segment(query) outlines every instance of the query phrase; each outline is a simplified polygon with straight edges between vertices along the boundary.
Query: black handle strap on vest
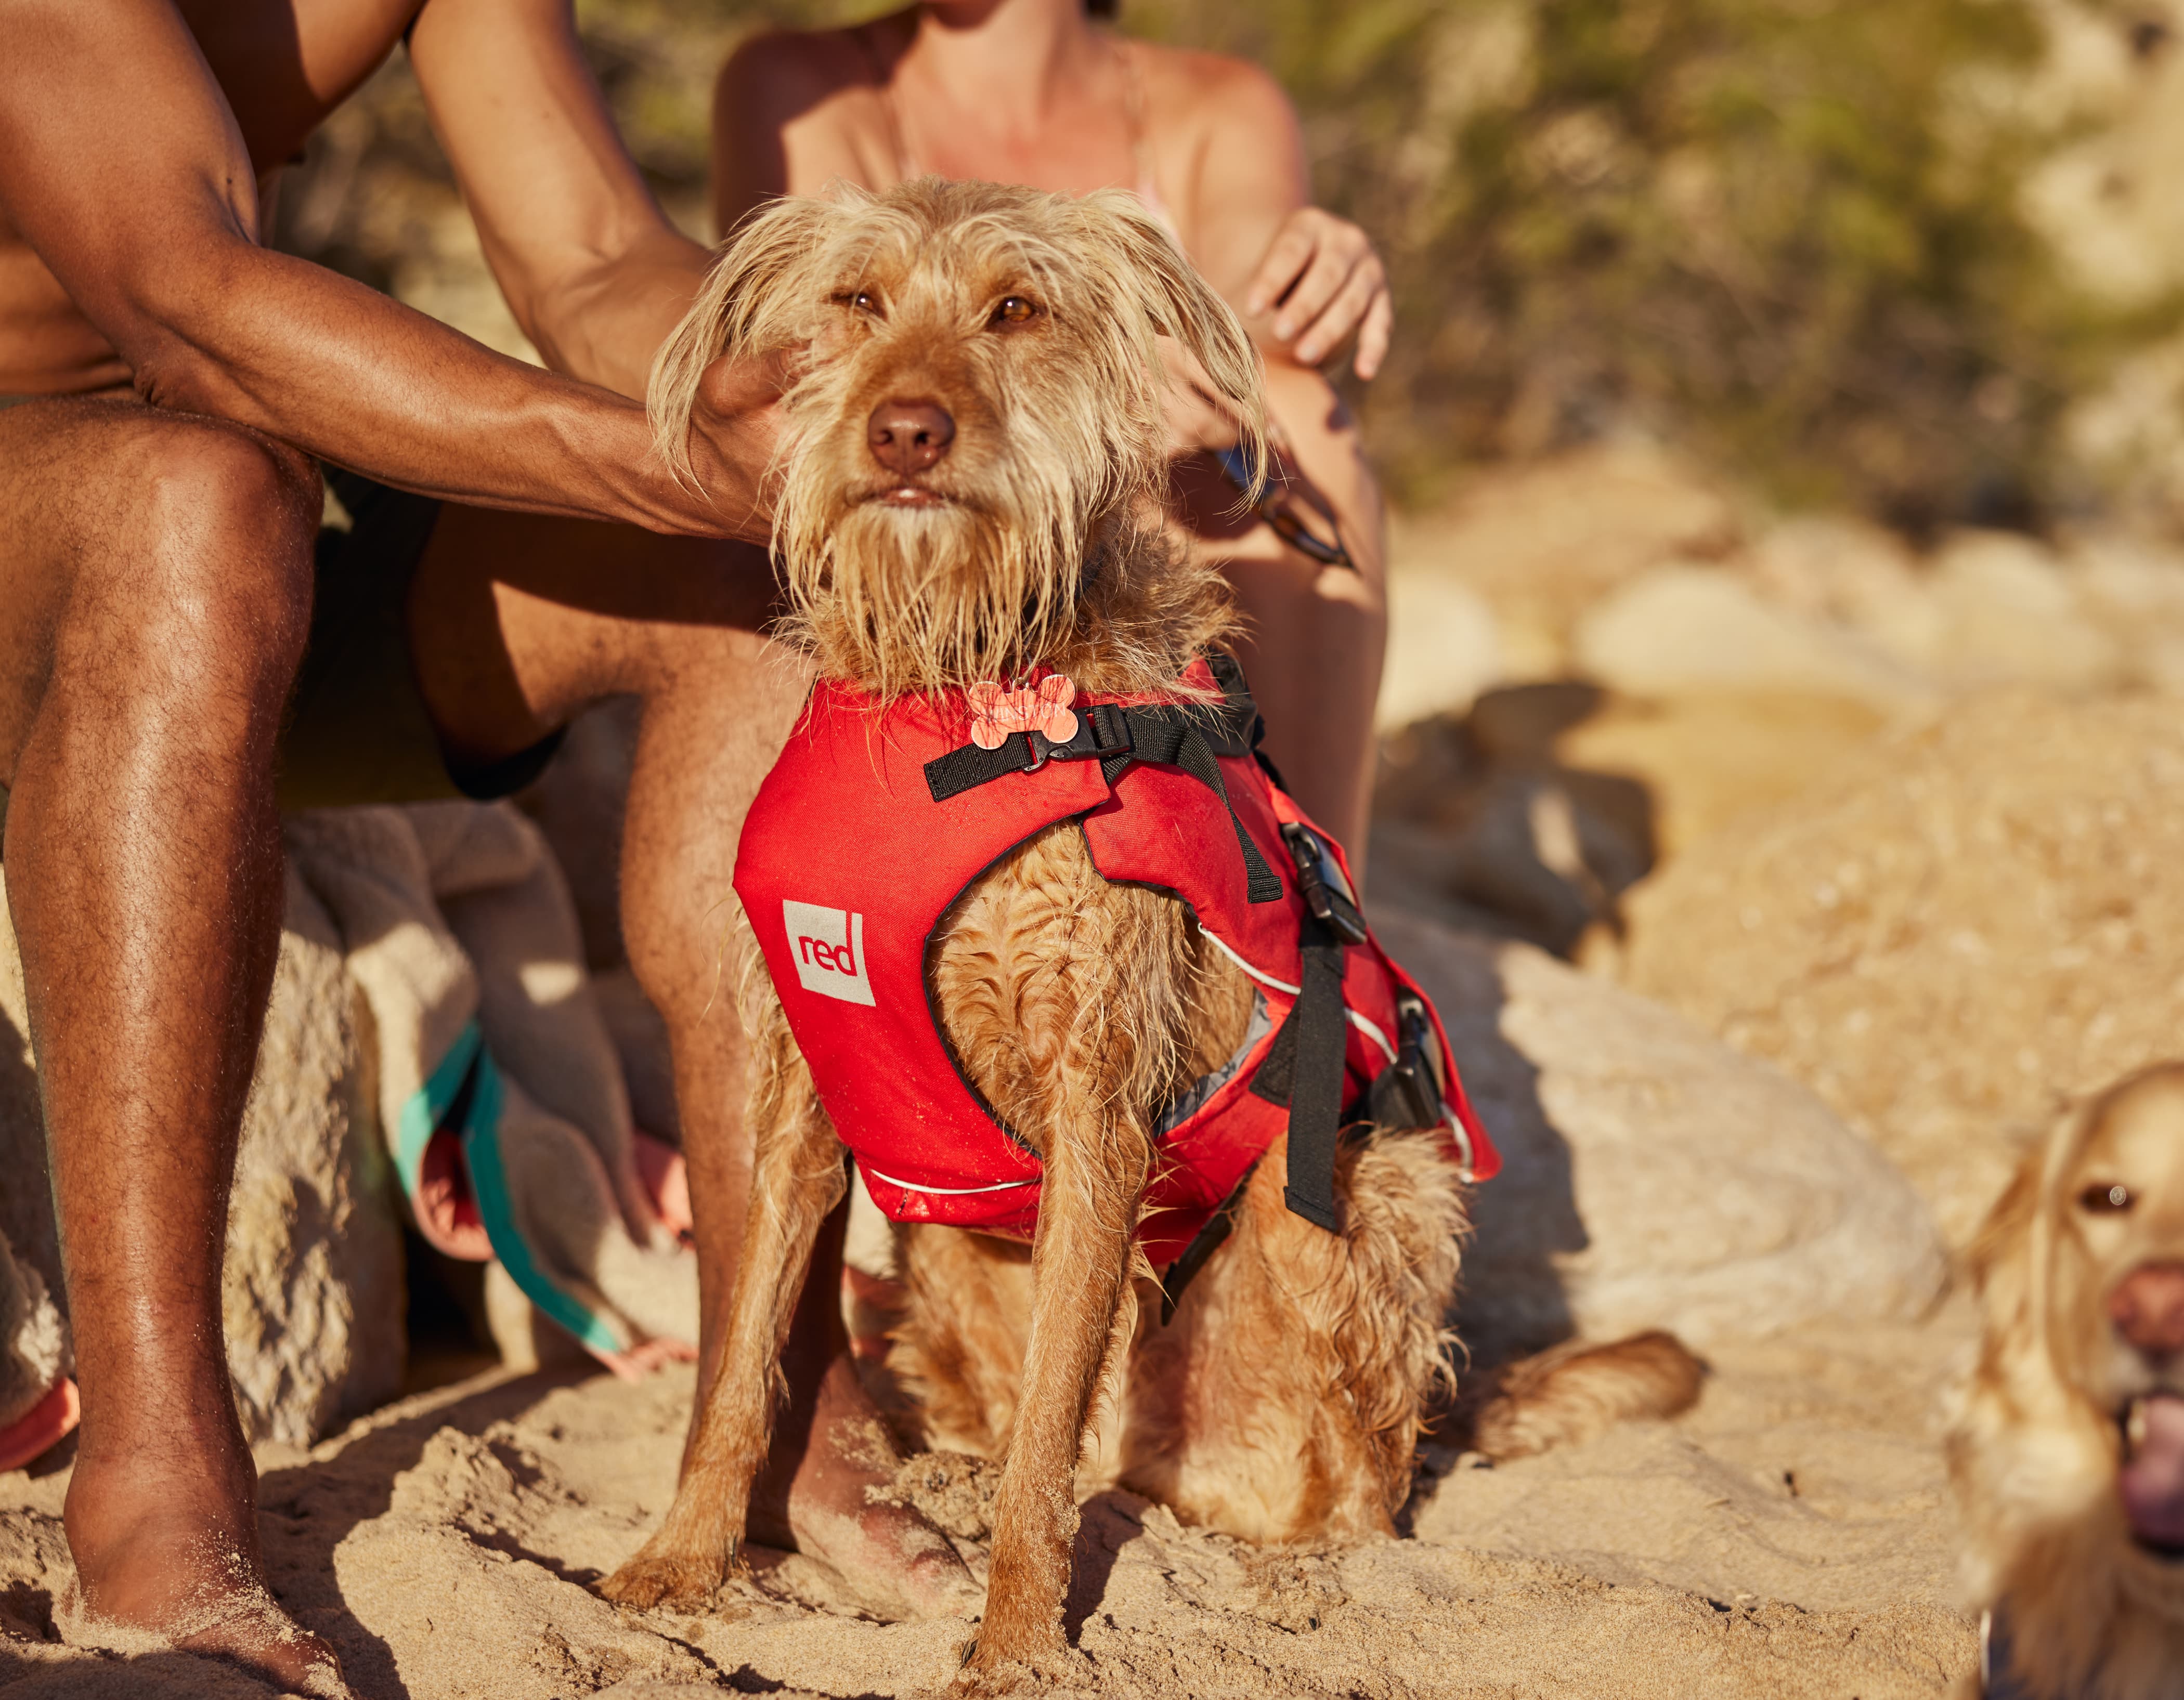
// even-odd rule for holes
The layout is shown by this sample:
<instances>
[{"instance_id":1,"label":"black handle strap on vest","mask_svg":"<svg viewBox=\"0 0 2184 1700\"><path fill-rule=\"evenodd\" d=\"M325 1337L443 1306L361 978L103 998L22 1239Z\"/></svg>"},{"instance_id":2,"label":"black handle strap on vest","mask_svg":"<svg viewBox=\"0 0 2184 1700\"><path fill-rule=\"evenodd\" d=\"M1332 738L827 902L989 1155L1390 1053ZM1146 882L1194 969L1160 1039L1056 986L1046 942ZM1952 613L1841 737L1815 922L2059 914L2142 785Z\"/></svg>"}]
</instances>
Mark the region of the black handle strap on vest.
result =
<instances>
[{"instance_id":1,"label":"black handle strap on vest","mask_svg":"<svg viewBox=\"0 0 2184 1700\"><path fill-rule=\"evenodd\" d=\"M1212 789L1228 814L1245 866L1247 901L1256 903L1279 901L1284 887L1236 815L1218 764L1218 758L1249 755L1256 744L1259 728L1257 713L1230 658L1221 655L1207 658L1228 698L1223 704L1088 705L1078 711L1078 727L1071 739L1059 744L1037 731L1011 733L994 750L967 744L924 764L929 791L936 803L1009 775L1034 773L1050 761L1098 760L1111 786L1134 761L1175 767Z\"/></svg>"}]
</instances>

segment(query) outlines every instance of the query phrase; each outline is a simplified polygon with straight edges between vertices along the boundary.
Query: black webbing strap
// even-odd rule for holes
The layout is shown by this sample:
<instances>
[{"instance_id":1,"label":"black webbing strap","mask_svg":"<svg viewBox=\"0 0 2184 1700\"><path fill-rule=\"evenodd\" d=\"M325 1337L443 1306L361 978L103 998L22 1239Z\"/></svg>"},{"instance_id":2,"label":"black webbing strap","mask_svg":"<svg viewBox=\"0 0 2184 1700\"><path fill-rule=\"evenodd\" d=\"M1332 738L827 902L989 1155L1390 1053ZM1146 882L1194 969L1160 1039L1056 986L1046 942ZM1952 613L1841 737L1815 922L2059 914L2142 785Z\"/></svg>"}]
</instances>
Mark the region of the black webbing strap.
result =
<instances>
[{"instance_id":1,"label":"black webbing strap","mask_svg":"<svg viewBox=\"0 0 2184 1700\"><path fill-rule=\"evenodd\" d=\"M1164 1327L1172 1320L1184 1290L1233 1231L1234 1213L1262 1159L1255 1158L1230 1193L1208 1219L1180 1255L1162 1273L1161 1282L1163 1291L1161 1325Z\"/></svg>"},{"instance_id":2,"label":"black webbing strap","mask_svg":"<svg viewBox=\"0 0 2184 1700\"><path fill-rule=\"evenodd\" d=\"M1223 705L1167 704L1151 706L1089 705L1078 711L1077 731L1067 742L1056 743L1038 731L1012 733L994 750L968 744L936 758L923 766L930 792L936 803L1011 774L1035 772L1050 761L1098 760L1110 785L1135 761L1173 766L1211 788L1228 814L1245 866L1247 900L1254 904L1280 900L1284 886L1237 817L1218 764L1218 757L1248 755L1255 742L1257 713L1228 663L1234 686L1217 672L1228 697Z\"/></svg>"},{"instance_id":3,"label":"black webbing strap","mask_svg":"<svg viewBox=\"0 0 2184 1700\"><path fill-rule=\"evenodd\" d=\"M1288 1022L1295 1031L1290 1083L1285 1203L1290 1210L1332 1233L1340 1231L1334 1191L1334 1169L1339 1138L1348 1025L1343 997L1344 948L1338 937L1321 922L1307 915L1302 933L1300 992Z\"/></svg>"},{"instance_id":4,"label":"black webbing strap","mask_svg":"<svg viewBox=\"0 0 2184 1700\"><path fill-rule=\"evenodd\" d=\"M1221 802L1230 819L1245 867L1247 897L1252 904L1280 900L1282 883L1254 844L1235 813L1218 765L1216 747L1207 735L1205 712L1165 705L1159 708L1132 708L1121 711L1131 731L1132 755L1103 761L1103 770L1112 784L1132 759L1173 766L1209 787ZM1248 753L1248 742L1228 753Z\"/></svg>"}]
</instances>

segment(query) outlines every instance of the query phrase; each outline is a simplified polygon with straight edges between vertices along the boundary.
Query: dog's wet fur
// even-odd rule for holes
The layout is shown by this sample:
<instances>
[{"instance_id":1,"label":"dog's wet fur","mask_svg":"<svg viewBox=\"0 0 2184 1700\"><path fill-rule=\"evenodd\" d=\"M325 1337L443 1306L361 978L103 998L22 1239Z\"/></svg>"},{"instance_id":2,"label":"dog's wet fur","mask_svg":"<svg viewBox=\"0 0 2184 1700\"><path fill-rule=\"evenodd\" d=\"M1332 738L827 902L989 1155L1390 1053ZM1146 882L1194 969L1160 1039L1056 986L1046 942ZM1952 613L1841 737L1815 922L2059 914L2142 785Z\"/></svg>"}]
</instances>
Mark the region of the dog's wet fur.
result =
<instances>
[{"instance_id":1,"label":"dog's wet fur","mask_svg":"<svg viewBox=\"0 0 2184 1700\"><path fill-rule=\"evenodd\" d=\"M990 869L944 917L928 960L935 1009L973 1085L1044 1160L1042 1208L1030 1247L929 1225L897 1230L909 1303L893 1354L928 1442L1002 1458L985 1612L957 1689L996 1692L1066 1670L1062 1624L1081 1467L1169 1504L1182 1518L1256 1542L1323 1544L1393 1532L1426 1414L1447 1392L1467 1190L1443 1138L1427 1130L1378 1129L1346 1146L1337 1169L1343 1231L1330 1235L1286 1210L1278 1142L1245 1190L1232 1233L1162 1327L1151 1272L1131 1242L1160 1109L1237 1049L1253 1013L1251 983L1172 897L1100 878L1072 821L1038 833ZM778 202L740 231L655 370L652 408L671 456L712 359L794 350L776 541L792 612L785 635L825 674L886 697L1057 669L1089 693L1181 690L1184 668L1235 629L1225 584L1162 527L1164 341L1256 440L1262 419L1256 354L1234 314L1127 193L1082 197L927 178L887 192ZM754 1039L754 1181L724 1338L674 1504L660 1531L603 1588L618 1602L703 1607L736 1554L781 1383L776 1368L818 1230L844 1189L843 1154L744 926L744 1014ZM1627 1365L1570 1356L1541 1369L1528 1392L1488 1414L1525 1451L1616 1415L1668 1414L1696 1392L1642 1349Z\"/></svg>"},{"instance_id":2,"label":"dog's wet fur","mask_svg":"<svg viewBox=\"0 0 2184 1700\"><path fill-rule=\"evenodd\" d=\"M2184 1065L2172 1063L2130 1077L2060 1119L2020 1170L1984 1227L1969 1259L1983 1307L1983 1332L1975 1368L1950 1425L1947 1457L1966 1535L1969 1578L1979 1603L1998 1613L2009 1658L2007 1692L2048 1700L2172 1700L2184 1690L2184 1495L2176 1489L2184 1452Z\"/></svg>"}]
</instances>

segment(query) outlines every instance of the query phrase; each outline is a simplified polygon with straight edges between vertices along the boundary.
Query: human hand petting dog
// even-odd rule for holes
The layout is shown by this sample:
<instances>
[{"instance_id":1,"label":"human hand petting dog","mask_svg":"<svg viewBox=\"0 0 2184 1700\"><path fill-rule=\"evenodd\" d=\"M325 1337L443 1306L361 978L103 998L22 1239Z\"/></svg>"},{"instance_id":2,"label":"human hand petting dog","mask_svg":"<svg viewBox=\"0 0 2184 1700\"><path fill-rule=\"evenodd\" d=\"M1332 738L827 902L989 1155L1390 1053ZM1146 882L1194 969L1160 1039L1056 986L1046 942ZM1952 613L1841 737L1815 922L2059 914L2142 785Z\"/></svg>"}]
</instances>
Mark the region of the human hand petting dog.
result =
<instances>
[{"instance_id":1,"label":"human hand petting dog","mask_svg":"<svg viewBox=\"0 0 2184 1700\"><path fill-rule=\"evenodd\" d=\"M774 498L770 477L782 429L779 400L791 380L791 353L781 352L748 360L722 356L708 365L695 388L688 424L688 469L698 486L727 523L733 535L762 544L771 539Z\"/></svg>"},{"instance_id":2,"label":"human hand petting dog","mask_svg":"<svg viewBox=\"0 0 2184 1700\"><path fill-rule=\"evenodd\" d=\"M1365 231L1347 219L1313 206L1293 209L1279 229L1248 287L1243 308L1248 319L1275 313L1270 332L1301 365L1317 366L1355 333L1358 340L1351 367L1361 380L1371 380L1384 364L1392 329L1392 303L1384 265Z\"/></svg>"}]
</instances>

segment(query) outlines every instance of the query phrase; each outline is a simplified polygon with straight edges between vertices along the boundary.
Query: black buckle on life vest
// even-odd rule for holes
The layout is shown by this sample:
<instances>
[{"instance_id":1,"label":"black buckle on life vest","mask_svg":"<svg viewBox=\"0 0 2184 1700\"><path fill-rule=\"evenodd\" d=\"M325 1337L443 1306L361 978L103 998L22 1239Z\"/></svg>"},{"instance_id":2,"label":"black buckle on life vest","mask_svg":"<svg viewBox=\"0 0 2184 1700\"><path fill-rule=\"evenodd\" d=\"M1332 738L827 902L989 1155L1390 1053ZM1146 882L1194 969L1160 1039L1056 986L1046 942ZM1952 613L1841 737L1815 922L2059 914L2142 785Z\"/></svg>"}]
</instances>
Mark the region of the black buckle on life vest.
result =
<instances>
[{"instance_id":1,"label":"black buckle on life vest","mask_svg":"<svg viewBox=\"0 0 2184 1700\"><path fill-rule=\"evenodd\" d=\"M1067 742L1056 744L1046 739L1043 733L1033 733L1045 747L1045 758L1056 761L1106 760L1133 754L1134 747L1127 710L1114 703L1095 703L1079 712L1078 730Z\"/></svg>"},{"instance_id":2,"label":"black buckle on life vest","mask_svg":"<svg viewBox=\"0 0 2184 1700\"><path fill-rule=\"evenodd\" d=\"M1284 823L1279 830L1298 872L1300 892L1310 913L1329 928L1346 945L1363 945L1368 931L1352 890L1324 841L1310 828L1300 823Z\"/></svg>"},{"instance_id":3,"label":"black buckle on life vest","mask_svg":"<svg viewBox=\"0 0 2184 1700\"><path fill-rule=\"evenodd\" d=\"M1368 1096L1369 1113L1374 1123L1392 1129L1425 1129L1440 1125L1448 1117L1444 1107L1446 1088L1442 1072L1440 1048L1422 999L1407 989L1400 990L1396 999L1399 1042L1396 1057L1373 1082Z\"/></svg>"}]
</instances>

